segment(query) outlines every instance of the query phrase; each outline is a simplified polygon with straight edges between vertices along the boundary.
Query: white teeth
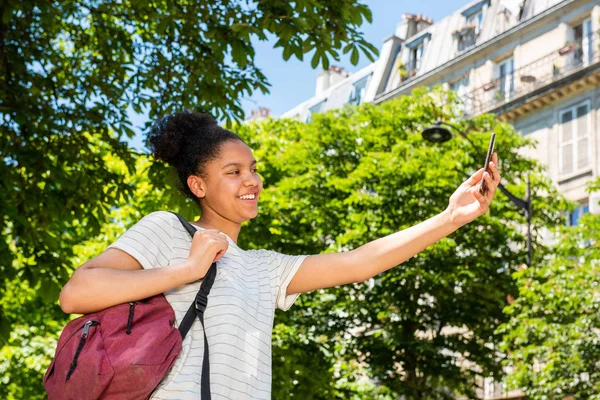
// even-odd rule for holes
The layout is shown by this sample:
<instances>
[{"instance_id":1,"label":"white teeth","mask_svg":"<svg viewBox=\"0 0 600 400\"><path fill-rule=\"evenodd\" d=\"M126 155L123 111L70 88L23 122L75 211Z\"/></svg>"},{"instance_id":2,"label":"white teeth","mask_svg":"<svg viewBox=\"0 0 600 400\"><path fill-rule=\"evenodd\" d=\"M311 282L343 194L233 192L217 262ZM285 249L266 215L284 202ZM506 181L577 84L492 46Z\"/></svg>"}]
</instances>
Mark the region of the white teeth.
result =
<instances>
[{"instance_id":1,"label":"white teeth","mask_svg":"<svg viewBox=\"0 0 600 400\"><path fill-rule=\"evenodd\" d=\"M251 194L247 195L239 196L240 199L252 200L255 199L255 195L254 194Z\"/></svg>"}]
</instances>

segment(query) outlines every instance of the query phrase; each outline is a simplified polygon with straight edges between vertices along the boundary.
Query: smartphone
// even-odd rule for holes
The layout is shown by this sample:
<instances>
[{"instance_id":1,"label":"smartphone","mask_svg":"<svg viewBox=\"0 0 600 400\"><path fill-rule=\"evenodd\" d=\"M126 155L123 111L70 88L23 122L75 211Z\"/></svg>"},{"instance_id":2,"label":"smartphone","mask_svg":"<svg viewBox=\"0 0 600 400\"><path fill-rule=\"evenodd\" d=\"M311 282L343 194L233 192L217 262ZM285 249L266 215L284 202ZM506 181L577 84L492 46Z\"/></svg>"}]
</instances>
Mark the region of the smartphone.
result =
<instances>
[{"instance_id":1,"label":"smartphone","mask_svg":"<svg viewBox=\"0 0 600 400\"><path fill-rule=\"evenodd\" d=\"M489 164L491 160L493 152L494 152L495 138L495 133L492 133L490 140L486 157L484 167L484 173L488 172ZM481 182L479 186L479 190L482 195L487 195L489 189L487 184L483 178L482 178Z\"/></svg>"}]
</instances>

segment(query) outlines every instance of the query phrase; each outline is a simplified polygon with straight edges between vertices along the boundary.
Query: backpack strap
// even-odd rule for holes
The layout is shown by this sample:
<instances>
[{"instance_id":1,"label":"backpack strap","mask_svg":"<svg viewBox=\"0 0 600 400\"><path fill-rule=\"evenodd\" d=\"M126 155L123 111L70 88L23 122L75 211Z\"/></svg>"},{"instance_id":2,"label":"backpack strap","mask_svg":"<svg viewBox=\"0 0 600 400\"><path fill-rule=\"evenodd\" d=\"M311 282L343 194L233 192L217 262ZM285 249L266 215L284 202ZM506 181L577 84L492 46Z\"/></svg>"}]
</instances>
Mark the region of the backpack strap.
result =
<instances>
[{"instance_id":1,"label":"backpack strap","mask_svg":"<svg viewBox=\"0 0 600 400\"><path fill-rule=\"evenodd\" d=\"M210 387L210 376L209 353L208 343L204 321L204 313L206 309L208 301L208 296L213 285L217 272L217 266L215 261L211 266L203 279L199 290L194 301L190 306L179 326L180 333L184 339L197 316L202 325L204 334L204 355L202 367L201 384L201 400L211 400ZM177 213L172 213L177 216L192 238L197 230L187 221Z\"/></svg>"}]
</instances>

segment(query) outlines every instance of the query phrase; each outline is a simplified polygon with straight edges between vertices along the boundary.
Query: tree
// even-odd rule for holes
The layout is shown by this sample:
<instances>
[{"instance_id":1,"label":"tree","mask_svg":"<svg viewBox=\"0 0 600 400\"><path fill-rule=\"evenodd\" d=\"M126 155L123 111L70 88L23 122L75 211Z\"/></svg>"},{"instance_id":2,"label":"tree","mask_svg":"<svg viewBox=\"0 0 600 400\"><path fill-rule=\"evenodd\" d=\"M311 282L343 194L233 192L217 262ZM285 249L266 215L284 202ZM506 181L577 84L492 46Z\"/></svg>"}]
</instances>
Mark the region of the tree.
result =
<instances>
[{"instance_id":1,"label":"tree","mask_svg":"<svg viewBox=\"0 0 600 400\"><path fill-rule=\"evenodd\" d=\"M241 247L266 247L290 254L307 254L353 249L367 242L420 222L443 210L456 187L483 163L479 152L460 136L438 147L425 143L419 133L438 119L453 120L458 115L457 98L440 90L421 89L408 96L376 106L349 107L315 116L310 125L288 119L241 126L239 130L254 150L267 186L261 198L261 213L240 235ZM474 397L478 376L501 376L501 356L494 347L502 340L496 328L508 319L503 313L508 294L516 298L517 288L511 275L526 259L523 232L524 216L499 192L489 213L400 266L378 276L369 282L303 295L300 306L277 316L276 321L295 328L297 333L313 343L305 345L307 352L316 345L324 352L332 353L335 377L340 360L363 364L376 386L396 396L418 399L454 398L458 394ZM534 144L489 114L459 124L470 130L469 137L480 149L486 149L490 131L496 132L505 183L512 192L524 196L524 175L532 172L536 199L533 226L535 237L543 226L554 226L558 221L563 203L544 175L540 165L519 155L519 149ZM278 371L284 367L274 358L274 392L282 397L290 392L280 392ZM311 367L298 357L295 369L301 377ZM535 243L535 254L540 258L545 250L540 243ZM321 398L344 397L335 391ZM285 369L295 360L287 354Z\"/></svg>"},{"instance_id":2,"label":"tree","mask_svg":"<svg viewBox=\"0 0 600 400\"><path fill-rule=\"evenodd\" d=\"M508 319L503 312L508 295L517 297L517 287L511 275L526 259L523 231L524 217L499 192L489 213L414 258L368 282L304 294L290 311L276 314L273 344L273 397L331 399L454 398L457 393L473 397L477 382L476 375L500 377L502 357L493 347L503 338L496 328ZM238 241L241 248L266 248L291 254L309 254L352 249L368 241L419 222L443 210L456 186L484 162L465 139L458 138L436 147L422 141L420 131L438 119L453 120L458 116L457 98L450 92L421 89L406 97L380 105L351 106L316 116L310 124L284 118L234 127L254 150L265 185L258 217L245 226ZM190 219L197 217L197 209L174 190L174 176L160 164L140 157L130 174L126 163L107 146L97 146L98 156L107 173L125 177L122 183L133 191L110 205L99 234L71 249L74 256L65 262L73 267L97 254L143 215L160 209L179 211ZM46 348L62 325L56 304L43 303L54 311L38 308L35 297L25 301L17 292L16 301L5 295L2 305L16 321L11 342L0 350L9 361L0 364L0 374L3 378L0 397L12 398L24 393L20 389L27 385L27 398L42 397L40 375L49 361ZM519 155L519 149L532 143L489 114L470 121L459 122L476 145L485 148L490 130L497 132L505 185L518 196L524 193L523 175L530 173L535 184L534 231L559 223L563 203L544 175L539 164ZM535 241L536 259L545 257L544 246ZM25 328L37 334L18 335Z\"/></svg>"},{"instance_id":3,"label":"tree","mask_svg":"<svg viewBox=\"0 0 600 400\"><path fill-rule=\"evenodd\" d=\"M0 346L0 399L46 399L42 378L54 354L60 332L69 319L77 317L65 315L59 307L56 301L48 301L26 282L17 278L7 281L7 289L0 301L0 305L13 325L9 337L4 346ZM197 218L197 208L173 187L174 179L163 169L165 182L161 185L154 185L150 180L149 173L151 164L148 156L142 155L137 158L133 174L129 173L125 162L109 152L103 151L100 157L108 172L124 177L124 184L134 189L131 197L123 197L117 203L104 205L109 209L103 220L99 234L77 244L70 250L73 256L64 263L73 268L98 255L110 244L116 240L124 231L148 213L160 209L168 209L179 212L191 220ZM25 260L16 252L17 256L14 263L20 269L24 268Z\"/></svg>"},{"instance_id":4,"label":"tree","mask_svg":"<svg viewBox=\"0 0 600 400\"><path fill-rule=\"evenodd\" d=\"M514 303L508 307L507 313L511 318L499 331L505 335L502 349L510 355L506 363L512 371L508 381L514 386L522 388L531 399L559 398L570 395L578 399L600 399L600 306L600 249L598 245L600 234L600 216L588 214L581 218L577 226L561 227L556 233L557 243L552 252L532 268L523 269L515 273L519 289L519 296ZM590 185L590 192L600 189L600 185L598 181Z\"/></svg>"},{"instance_id":5,"label":"tree","mask_svg":"<svg viewBox=\"0 0 600 400\"><path fill-rule=\"evenodd\" d=\"M174 110L189 109L210 112L224 121L242 118L241 98L257 91L268 92L268 81L255 64L252 40L276 39L285 59L312 54L312 65L327 68L331 59L339 60L339 52L350 53L355 65L361 52L373 60L378 50L364 40L359 28L364 20L371 21L370 10L357 0L317 0L248 2L240 0L204 1L51 1L3 1L0 10L0 138L1 209L0 274L10 281L17 278L24 280L47 301L55 301L59 289L69 276L74 245L98 234L112 206L131 196L134 188L124 183L125 175L111 172L101 155L107 150L133 168L136 156L121 139L135 135L129 116L132 112L148 114L148 122ZM6 318L6 310L0 310L0 343L6 338L12 321ZM0 297L6 295L3 281L0 285Z\"/></svg>"}]
</instances>

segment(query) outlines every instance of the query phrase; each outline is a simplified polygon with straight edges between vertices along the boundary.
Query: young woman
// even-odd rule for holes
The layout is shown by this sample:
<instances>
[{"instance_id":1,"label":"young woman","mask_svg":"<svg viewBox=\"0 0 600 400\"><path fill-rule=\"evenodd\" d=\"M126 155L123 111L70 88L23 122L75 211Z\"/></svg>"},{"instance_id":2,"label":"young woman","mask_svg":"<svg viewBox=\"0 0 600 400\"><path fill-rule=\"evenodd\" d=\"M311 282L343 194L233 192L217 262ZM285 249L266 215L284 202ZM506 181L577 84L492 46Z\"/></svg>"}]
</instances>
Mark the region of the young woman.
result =
<instances>
[{"instance_id":1,"label":"young woman","mask_svg":"<svg viewBox=\"0 0 600 400\"><path fill-rule=\"evenodd\" d=\"M192 223L199 229L192 240L174 214L159 211L147 215L101 254L78 268L60 294L60 304L65 313L90 313L118 304L142 299L164 292L179 321L183 318L212 262L218 260L218 271L205 315L206 331L210 345L211 392L214 398L242 398L269 399L271 395L271 334L275 308L288 309L294 302L299 293L366 280L403 262L487 211L500 179L495 153L487 171L479 170L460 186L451 197L447 209L428 220L410 228L371 242L346 253L292 256L265 250L243 250L236 245L242 223L255 217L258 212L257 204L263 187L251 149L235 134L219 126L211 116L190 112L180 112L164 118L153 127L149 140L154 156L173 166L177 171L184 192L200 205L201 219ZM196 323L186 337L178 360L152 396L156 399L199 399L204 340L201 324ZM479 193L477 186L483 178L490 189L485 196Z\"/></svg>"}]
</instances>

